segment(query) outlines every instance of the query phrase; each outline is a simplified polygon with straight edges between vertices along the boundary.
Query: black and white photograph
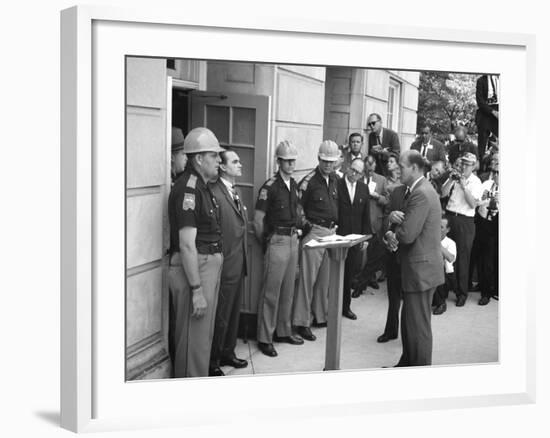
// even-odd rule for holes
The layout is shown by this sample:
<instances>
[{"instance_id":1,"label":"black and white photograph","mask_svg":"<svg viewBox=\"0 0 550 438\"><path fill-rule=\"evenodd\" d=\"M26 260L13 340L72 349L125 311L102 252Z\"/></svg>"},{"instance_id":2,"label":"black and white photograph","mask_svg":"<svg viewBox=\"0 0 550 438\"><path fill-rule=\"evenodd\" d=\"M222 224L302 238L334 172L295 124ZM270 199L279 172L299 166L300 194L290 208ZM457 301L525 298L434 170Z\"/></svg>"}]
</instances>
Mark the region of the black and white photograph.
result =
<instances>
[{"instance_id":1,"label":"black and white photograph","mask_svg":"<svg viewBox=\"0 0 550 438\"><path fill-rule=\"evenodd\" d=\"M260 62L127 56L125 60L126 302L126 380L246 376L499 363L499 117L500 75L496 72L415 71L347 66L273 64Z\"/></svg>"}]
</instances>

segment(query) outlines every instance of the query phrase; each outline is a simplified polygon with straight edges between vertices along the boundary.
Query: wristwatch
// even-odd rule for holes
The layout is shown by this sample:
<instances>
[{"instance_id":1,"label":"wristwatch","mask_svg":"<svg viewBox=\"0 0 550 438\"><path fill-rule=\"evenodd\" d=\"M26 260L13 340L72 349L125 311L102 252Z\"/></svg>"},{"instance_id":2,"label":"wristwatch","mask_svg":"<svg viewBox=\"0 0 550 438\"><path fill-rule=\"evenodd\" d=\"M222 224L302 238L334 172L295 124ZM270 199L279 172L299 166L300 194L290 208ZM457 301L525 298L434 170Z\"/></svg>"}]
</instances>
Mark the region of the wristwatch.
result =
<instances>
[{"instance_id":1,"label":"wristwatch","mask_svg":"<svg viewBox=\"0 0 550 438\"><path fill-rule=\"evenodd\" d=\"M191 285L190 287L191 291L193 291L197 290L201 288L201 287L200 283L199 285Z\"/></svg>"}]
</instances>

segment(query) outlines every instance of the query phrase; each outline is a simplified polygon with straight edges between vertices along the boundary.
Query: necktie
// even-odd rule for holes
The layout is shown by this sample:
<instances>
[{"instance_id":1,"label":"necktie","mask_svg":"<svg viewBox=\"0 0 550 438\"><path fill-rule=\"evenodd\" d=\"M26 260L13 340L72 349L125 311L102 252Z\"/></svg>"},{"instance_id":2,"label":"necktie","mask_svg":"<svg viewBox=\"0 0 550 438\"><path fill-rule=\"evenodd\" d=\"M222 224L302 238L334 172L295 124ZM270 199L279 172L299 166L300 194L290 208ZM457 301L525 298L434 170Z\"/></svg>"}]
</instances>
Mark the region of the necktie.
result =
<instances>
[{"instance_id":1,"label":"necktie","mask_svg":"<svg viewBox=\"0 0 550 438\"><path fill-rule=\"evenodd\" d=\"M422 157L424 157L425 159L426 155L427 145L425 144L423 145L422 146L422 154L421 152Z\"/></svg>"},{"instance_id":2,"label":"necktie","mask_svg":"<svg viewBox=\"0 0 550 438\"><path fill-rule=\"evenodd\" d=\"M377 141L377 145L381 145L381 142L380 135L376 135Z\"/></svg>"},{"instance_id":3,"label":"necktie","mask_svg":"<svg viewBox=\"0 0 550 438\"><path fill-rule=\"evenodd\" d=\"M241 211L240 200L240 199L237 192L234 185L233 187L232 185L232 189L231 191L234 202L238 210Z\"/></svg>"},{"instance_id":4,"label":"necktie","mask_svg":"<svg viewBox=\"0 0 550 438\"><path fill-rule=\"evenodd\" d=\"M410 194L410 192L411 192L409 187L407 187L407 188L404 195L403 200L405 201L409 198Z\"/></svg>"}]
</instances>

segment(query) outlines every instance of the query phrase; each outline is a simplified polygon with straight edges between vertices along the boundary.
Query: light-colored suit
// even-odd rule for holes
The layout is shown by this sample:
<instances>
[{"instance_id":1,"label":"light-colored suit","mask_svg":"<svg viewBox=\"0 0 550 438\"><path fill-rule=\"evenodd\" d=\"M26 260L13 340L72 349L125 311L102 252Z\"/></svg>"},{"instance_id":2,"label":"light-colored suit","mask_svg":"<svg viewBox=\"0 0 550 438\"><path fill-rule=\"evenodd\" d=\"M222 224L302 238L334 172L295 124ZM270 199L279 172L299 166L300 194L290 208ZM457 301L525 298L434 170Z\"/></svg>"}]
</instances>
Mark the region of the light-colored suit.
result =
<instances>
[{"instance_id":1,"label":"light-colored suit","mask_svg":"<svg viewBox=\"0 0 550 438\"><path fill-rule=\"evenodd\" d=\"M396 237L399 242L399 258L401 266L401 272L403 296L403 306L401 316L401 331L403 347L403 354L397 366L410 366L431 365L432 349L431 316L431 305L432 297L436 287L444 282L443 259L441 249L441 209L438 195L432 186L426 179L422 178L413 189L405 201L403 207L405 215L404 221L395 228Z\"/></svg>"}]
</instances>

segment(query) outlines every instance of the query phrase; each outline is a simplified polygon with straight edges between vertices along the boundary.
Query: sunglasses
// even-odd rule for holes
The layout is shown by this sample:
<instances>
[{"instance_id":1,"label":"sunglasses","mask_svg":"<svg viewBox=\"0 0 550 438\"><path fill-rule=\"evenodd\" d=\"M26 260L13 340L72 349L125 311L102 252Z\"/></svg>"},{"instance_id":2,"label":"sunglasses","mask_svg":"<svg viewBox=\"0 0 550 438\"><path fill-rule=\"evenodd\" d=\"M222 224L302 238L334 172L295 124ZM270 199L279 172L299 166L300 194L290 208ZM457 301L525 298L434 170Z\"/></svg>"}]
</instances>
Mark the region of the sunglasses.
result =
<instances>
[{"instance_id":1,"label":"sunglasses","mask_svg":"<svg viewBox=\"0 0 550 438\"><path fill-rule=\"evenodd\" d=\"M373 122L369 122L368 125L368 126L372 126L371 127L375 125L377 125L375 124L379 121L371 121Z\"/></svg>"}]
</instances>

